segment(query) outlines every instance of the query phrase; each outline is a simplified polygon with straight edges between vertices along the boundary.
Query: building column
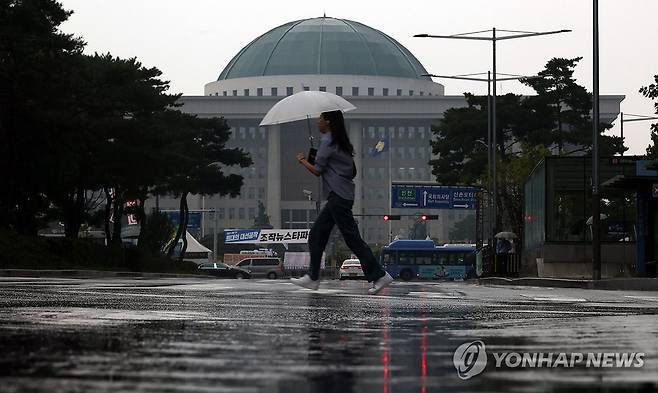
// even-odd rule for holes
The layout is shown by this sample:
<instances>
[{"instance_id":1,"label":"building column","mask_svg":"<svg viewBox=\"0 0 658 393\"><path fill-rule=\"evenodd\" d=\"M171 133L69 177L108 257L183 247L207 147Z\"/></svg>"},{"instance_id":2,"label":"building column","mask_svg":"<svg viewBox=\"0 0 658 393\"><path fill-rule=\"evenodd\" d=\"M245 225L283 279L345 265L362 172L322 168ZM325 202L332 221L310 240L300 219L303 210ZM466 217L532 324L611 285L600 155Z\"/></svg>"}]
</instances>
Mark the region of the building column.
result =
<instances>
[{"instance_id":1,"label":"building column","mask_svg":"<svg viewBox=\"0 0 658 393\"><path fill-rule=\"evenodd\" d=\"M355 184L355 197L353 209L353 214L363 214L363 201L362 197L363 193L363 180L364 172L362 152L362 126L360 121L356 120L349 120L349 138L354 148L354 160L357 171L357 175L354 180ZM365 226L365 222L364 217L357 218L361 227Z\"/></svg>"},{"instance_id":2,"label":"building column","mask_svg":"<svg viewBox=\"0 0 658 393\"><path fill-rule=\"evenodd\" d=\"M267 191L266 209L270 219L270 224L275 228L281 228L281 158L281 130L279 125L267 126L268 149L267 158Z\"/></svg>"}]
</instances>

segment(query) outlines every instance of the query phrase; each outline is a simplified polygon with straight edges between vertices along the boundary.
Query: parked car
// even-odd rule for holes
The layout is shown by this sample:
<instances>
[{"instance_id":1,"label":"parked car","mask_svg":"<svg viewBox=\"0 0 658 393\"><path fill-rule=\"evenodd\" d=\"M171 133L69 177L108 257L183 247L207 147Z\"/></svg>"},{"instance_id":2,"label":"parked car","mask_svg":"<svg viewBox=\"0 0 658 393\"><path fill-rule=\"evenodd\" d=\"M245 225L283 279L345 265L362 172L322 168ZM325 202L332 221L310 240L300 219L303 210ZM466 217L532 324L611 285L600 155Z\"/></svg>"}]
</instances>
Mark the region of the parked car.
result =
<instances>
[{"instance_id":1,"label":"parked car","mask_svg":"<svg viewBox=\"0 0 658 393\"><path fill-rule=\"evenodd\" d=\"M239 268L234 266L230 266L223 263L206 263L198 266L198 270L201 272L212 275L218 277L229 278L244 279L251 278L250 274L247 270Z\"/></svg>"},{"instance_id":2,"label":"parked car","mask_svg":"<svg viewBox=\"0 0 658 393\"><path fill-rule=\"evenodd\" d=\"M284 270L282 261L278 258L246 258L239 262L236 266L249 272L254 277L266 277L270 279L275 279L284 276Z\"/></svg>"},{"instance_id":3,"label":"parked car","mask_svg":"<svg viewBox=\"0 0 658 393\"><path fill-rule=\"evenodd\" d=\"M362 269L360 261L357 259L346 259L342 264L340 268L339 275L339 279L342 280L349 278L360 279L365 279L364 273Z\"/></svg>"}]
</instances>

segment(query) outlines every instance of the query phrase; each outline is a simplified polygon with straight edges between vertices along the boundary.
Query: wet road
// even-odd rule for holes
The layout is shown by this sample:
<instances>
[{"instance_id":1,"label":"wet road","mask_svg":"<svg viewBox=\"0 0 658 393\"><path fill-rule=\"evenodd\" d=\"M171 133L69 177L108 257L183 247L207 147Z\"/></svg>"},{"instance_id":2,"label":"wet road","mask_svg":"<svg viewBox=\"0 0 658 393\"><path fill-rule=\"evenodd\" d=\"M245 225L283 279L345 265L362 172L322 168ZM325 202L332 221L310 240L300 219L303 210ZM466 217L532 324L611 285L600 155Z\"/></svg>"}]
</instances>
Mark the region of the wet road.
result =
<instances>
[{"instance_id":1,"label":"wet road","mask_svg":"<svg viewBox=\"0 0 658 393\"><path fill-rule=\"evenodd\" d=\"M515 287L484 287L468 282L395 283L380 296L368 296L365 282L326 282L317 293L297 288L282 280L144 279L54 279L0 278L0 392L414 392L456 391L525 392L535 391L642 392L658 391L658 293ZM494 353L558 352L575 353L606 352L645 353L643 367L608 368L566 367L496 367ZM488 363L482 373L466 380L460 379L452 359L458 345L480 339L486 346Z\"/></svg>"}]
</instances>

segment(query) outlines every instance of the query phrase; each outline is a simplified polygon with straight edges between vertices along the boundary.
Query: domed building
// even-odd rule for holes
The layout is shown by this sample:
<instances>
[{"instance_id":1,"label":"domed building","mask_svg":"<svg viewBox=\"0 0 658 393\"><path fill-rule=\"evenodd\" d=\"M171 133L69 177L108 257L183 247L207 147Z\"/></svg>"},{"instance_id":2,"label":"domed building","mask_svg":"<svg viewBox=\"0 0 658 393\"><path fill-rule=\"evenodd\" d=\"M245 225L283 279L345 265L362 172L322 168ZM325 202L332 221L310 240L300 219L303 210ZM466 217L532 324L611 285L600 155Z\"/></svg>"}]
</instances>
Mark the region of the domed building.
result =
<instances>
[{"instance_id":1,"label":"domed building","mask_svg":"<svg viewBox=\"0 0 658 393\"><path fill-rule=\"evenodd\" d=\"M385 244L392 237L406 238L413 219L406 217L391 223L391 234L381 215L389 213L390 182L429 182L433 180L428 162L431 158L431 125L441 119L445 110L467 105L463 96L445 96L443 86L424 75L428 72L413 54L393 38L380 31L355 21L325 17L290 22L275 28L256 38L239 51L220 73L217 80L205 85L205 96L183 96L180 101L182 111L203 117L224 116L233 130L228 147L240 147L252 155L253 167L232 170L244 176L244 185L238 198L214 198L190 197L188 202L190 209L216 209L218 228L251 228L261 201L274 228L307 228L314 221L316 214L316 198L321 197L318 180L296 162L296 153L309 151L307 122L296 122L259 128L260 122L270 108L282 98L304 90L327 91L344 97L358 108L345 114L347 130L355 149L355 160L357 168L355 204L353 208L364 240L371 244ZM448 242L448 227L474 211L442 210L438 221L428 221L428 235ZM373 156L369 152L381 140L390 140L389 151ZM214 221L203 218L199 235L211 233ZM178 209L176 201L161 201L160 209ZM392 214L411 214L419 212L411 209L394 209Z\"/></svg>"}]
</instances>

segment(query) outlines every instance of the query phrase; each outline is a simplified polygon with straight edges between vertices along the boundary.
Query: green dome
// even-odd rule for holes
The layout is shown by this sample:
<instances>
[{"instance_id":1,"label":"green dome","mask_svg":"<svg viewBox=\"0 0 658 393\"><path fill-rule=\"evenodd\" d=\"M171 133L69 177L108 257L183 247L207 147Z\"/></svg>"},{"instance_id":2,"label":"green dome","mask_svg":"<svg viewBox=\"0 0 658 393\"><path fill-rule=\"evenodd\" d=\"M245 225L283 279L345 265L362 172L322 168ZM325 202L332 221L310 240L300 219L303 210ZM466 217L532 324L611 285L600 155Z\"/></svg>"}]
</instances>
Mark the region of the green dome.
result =
<instances>
[{"instance_id":1,"label":"green dome","mask_svg":"<svg viewBox=\"0 0 658 393\"><path fill-rule=\"evenodd\" d=\"M255 39L240 51L229 63L219 76L218 80L248 77L280 75L320 74L325 75L357 75L384 76L431 80L423 75L428 73L421 64L406 48L390 37L380 31L357 22L340 19L322 17L291 22L275 28Z\"/></svg>"}]
</instances>

